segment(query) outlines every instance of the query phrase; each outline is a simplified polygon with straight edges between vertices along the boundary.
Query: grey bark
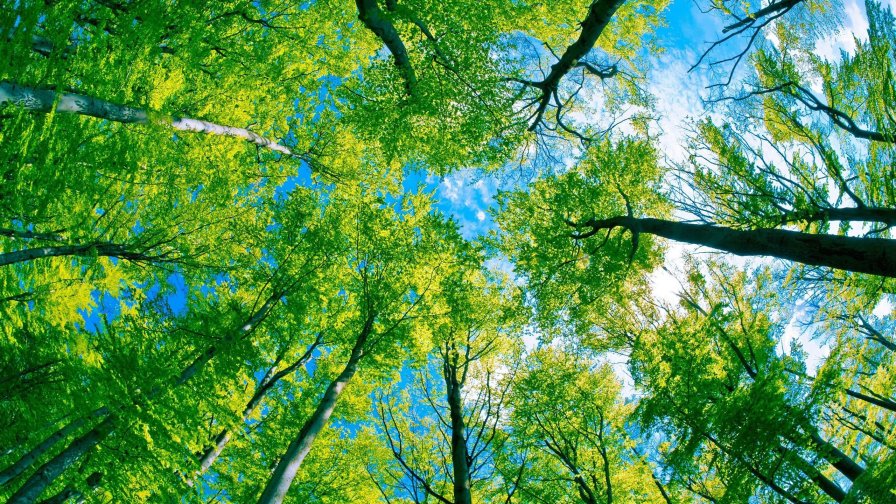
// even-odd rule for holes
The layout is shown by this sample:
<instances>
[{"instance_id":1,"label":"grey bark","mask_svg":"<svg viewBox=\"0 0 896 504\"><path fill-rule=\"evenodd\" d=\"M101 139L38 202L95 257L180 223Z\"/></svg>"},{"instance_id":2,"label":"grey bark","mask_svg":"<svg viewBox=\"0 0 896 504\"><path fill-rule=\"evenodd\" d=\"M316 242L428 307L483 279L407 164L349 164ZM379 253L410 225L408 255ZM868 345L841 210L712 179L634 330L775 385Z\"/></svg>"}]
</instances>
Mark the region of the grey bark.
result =
<instances>
[{"instance_id":1,"label":"grey bark","mask_svg":"<svg viewBox=\"0 0 896 504\"><path fill-rule=\"evenodd\" d=\"M275 367L271 368L262 379L242 412L241 423L245 423L258 407L265 396L282 378L295 371L306 363L314 350L321 342L319 337L294 364L274 373ZM212 446L207 449L199 458L200 466L198 474L203 474L216 460L232 437L232 429L224 428L216 437Z\"/></svg>"},{"instance_id":2,"label":"grey bark","mask_svg":"<svg viewBox=\"0 0 896 504\"><path fill-rule=\"evenodd\" d=\"M68 447L38 469L14 495L8 500L6 504L32 504L56 478L109 435L116 427L120 419L117 414L110 414L89 431L72 442Z\"/></svg>"},{"instance_id":3,"label":"grey bark","mask_svg":"<svg viewBox=\"0 0 896 504\"><path fill-rule=\"evenodd\" d=\"M46 113L54 110L54 105L56 112L84 115L115 122L126 123L146 124L150 122L150 116L146 110L113 103L93 97L74 93L66 93L53 90L27 87L3 80L0 84L0 104L9 103L32 111ZM218 124L198 119L182 117L180 118L167 118L158 122L176 130L194 132L239 138L260 147L290 156L297 156L292 150L270 139L261 136L247 129Z\"/></svg>"},{"instance_id":4,"label":"grey bark","mask_svg":"<svg viewBox=\"0 0 896 504\"><path fill-rule=\"evenodd\" d=\"M471 486L469 462L468 458L461 392L461 384L457 378L457 366L445 364L445 378L447 387L447 401L449 405L449 412L451 427L451 448L453 480L454 504L471 504Z\"/></svg>"},{"instance_id":5,"label":"grey bark","mask_svg":"<svg viewBox=\"0 0 896 504\"><path fill-rule=\"evenodd\" d=\"M24 249L0 254L0 266L24 262L40 258L67 256L74 256L89 257L93 256L114 257L131 261L162 262L170 262L174 259L168 258L164 253L153 254L137 250L125 244L105 243L84 244L51 246Z\"/></svg>"},{"instance_id":6,"label":"grey bark","mask_svg":"<svg viewBox=\"0 0 896 504\"><path fill-rule=\"evenodd\" d=\"M393 56L395 65L404 80L405 89L408 96L414 96L416 89L417 80L405 46L393 24L378 6L377 0L355 0L360 19L368 29L372 31L386 46Z\"/></svg>"},{"instance_id":7,"label":"grey bark","mask_svg":"<svg viewBox=\"0 0 896 504\"><path fill-rule=\"evenodd\" d=\"M603 77L616 74L615 69L608 71L605 76L603 71L595 69L592 65L579 64L581 59L589 53L616 12L626 0L594 0L591 4L585 19L581 22L582 30L578 39L566 49L558 61L552 65L549 74L541 81L521 81L525 84L539 89L542 93L534 116L535 120L529 128L530 131L534 131L540 122L542 117L552 98L557 91L562 78L571 70L578 66L583 66L591 72Z\"/></svg>"},{"instance_id":8,"label":"grey bark","mask_svg":"<svg viewBox=\"0 0 896 504\"><path fill-rule=\"evenodd\" d=\"M71 500L77 504L82 504L86 501L86 497L82 491L70 485L66 487L56 494L40 502L39 504L62 504ZM86 478L87 488L92 491L98 487L103 474L99 472L95 472Z\"/></svg>"},{"instance_id":9,"label":"grey bark","mask_svg":"<svg viewBox=\"0 0 896 504\"><path fill-rule=\"evenodd\" d=\"M73 420L59 429L49 436L43 441L23 455L15 462L1 472L0 473L0 486L5 485L20 475L36 461L49 451L54 446L59 442L78 430L92 417L102 416L109 412L106 408L99 408L85 416L80 417Z\"/></svg>"},{"instance_id":10,"label":"grey bark","mask_svg":"<svg viewBox=\"0 0 896 504\"><path fill-rule=\"evenodd\" d=\"M891 411L896 413L896 401L884 398L876 397L859 392L847 389L846 394L852 397L869 403Z\"/></svg>"},{"instance_id":11,"label":"grey bark","mask_svg":"<svg viewBox=\"0 0 896 504\"><path fill-rule=\"evenodd\" d=\"M822 438L817 432L812 432L809 437L821 456L851 481L855 482L866 470L835 446Z\"/></svg>"},{"instance_id":12,"label":"grey bark","mask_svg":"<svg viewBox=\"0 0 896 504\"><path fill-rule=\"evenodd\" d=\"M341 373L330 383L313 414L305 423L297 436L289 445L283 457L279 461L258 502L260 504L280 504L284 499L294 478L304 459L310 451L316 437L325 427L335 408L340 395L356 373L360 362L364 354L364 346L373 329L374 314L370 313L356 340L348 361Z\"/></svg>"}]
</instances>

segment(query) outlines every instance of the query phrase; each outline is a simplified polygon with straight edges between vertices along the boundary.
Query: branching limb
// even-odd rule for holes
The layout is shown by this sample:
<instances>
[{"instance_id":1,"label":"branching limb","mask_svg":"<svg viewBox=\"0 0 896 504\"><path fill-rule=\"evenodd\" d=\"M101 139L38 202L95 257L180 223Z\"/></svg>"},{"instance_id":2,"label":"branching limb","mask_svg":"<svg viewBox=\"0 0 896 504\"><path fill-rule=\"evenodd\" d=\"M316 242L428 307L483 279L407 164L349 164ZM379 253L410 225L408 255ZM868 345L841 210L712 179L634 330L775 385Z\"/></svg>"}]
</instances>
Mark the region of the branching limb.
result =
<instances>
[{"instance_id":1,"label":"branching limb","mask_svg":"<svg viewBox=\"0 0 896 504\"><path fill-rule=\"evenodd\" d=\"M725 82L711 85L710 87L724 87L731 83L735 71L740 62L749 51L763 29L777 19L788 13L792 9L805 0L779 0L742 18L735 17L737 21L723 28L722 33L727 35L711 43L709 47L688 71L692 71L704 61L711 52L721 45L740 35L749 34L748 41L745 47L733 56L710 62L708 66L713 67L727 63L734 62Z\"/></svg>"},{"instance_id":2,"label":"branching limb","mask_svg":"<svg viewBox=\"0 0 896 504\"><path fill-rule=\"evenodd\" d=\"M415 96L417 80L405 46L392 22L379 7L377 0L356 0L360 20L383 42L390 51L394 59L395 64L404 81L406 94L410 97Z\"/></svg>"},{"instance_id":3,"label":"branching limb","mask_svg":"<svg viewBox=\"0 0 896 504\"><path fill-rule=\"evenodd\" d=\"M618 71L616 64L606 68L599 68L594 65L579 61L591 51L599 37L610 21L615 13L625 0L596 0L591 5L585 20L581 23L582 29L578 39L568 47L558 61L551 66L551 71L540 81L532 81L520 79L508 79L536 89L540 92L538 97L533 104L537 104L534 113L529 117L532 121L529 127L529 131L534 131L541 123L545 112L559 88L561 80L574 68L584 68L589 72L603 79L615 76Z\"/></svg>"}]
</instances>

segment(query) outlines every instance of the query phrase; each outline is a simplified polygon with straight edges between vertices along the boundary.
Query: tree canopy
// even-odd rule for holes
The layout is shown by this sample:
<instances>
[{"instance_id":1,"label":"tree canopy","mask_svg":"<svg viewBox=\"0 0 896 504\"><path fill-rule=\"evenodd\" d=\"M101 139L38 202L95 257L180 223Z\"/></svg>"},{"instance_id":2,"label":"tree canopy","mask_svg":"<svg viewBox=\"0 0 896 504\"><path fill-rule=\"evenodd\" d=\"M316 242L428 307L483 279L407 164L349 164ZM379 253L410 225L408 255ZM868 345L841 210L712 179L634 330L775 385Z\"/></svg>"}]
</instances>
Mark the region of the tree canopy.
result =
<instances>
[{"instance_id":1,"label":"tree canopy","mask_svg":"<svg viewBox=\"0 0 896 504\"><path fill-rule=\"evenodd\" d=\"M0 9L0 389L0 499L10 503L209 502L367 503L876 503L896 501L896 6L874 0L670 1L289 1L17 0Z\"/></svg>"}]
</instances>

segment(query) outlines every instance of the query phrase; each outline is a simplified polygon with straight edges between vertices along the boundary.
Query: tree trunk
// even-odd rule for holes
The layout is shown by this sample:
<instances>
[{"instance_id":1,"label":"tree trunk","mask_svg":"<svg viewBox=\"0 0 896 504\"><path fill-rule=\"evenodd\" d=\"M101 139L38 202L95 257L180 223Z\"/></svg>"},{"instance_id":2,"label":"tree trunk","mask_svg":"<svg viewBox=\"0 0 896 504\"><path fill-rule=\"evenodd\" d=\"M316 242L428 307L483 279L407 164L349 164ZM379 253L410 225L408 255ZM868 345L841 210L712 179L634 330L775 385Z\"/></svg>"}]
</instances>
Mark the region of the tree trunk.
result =
<instances>
[{"instance_id":1,"label":"tree trunk","mask_svg":"<svg viewBox=\"0 0 896 504\"><path fill-rule=\"evenodd\" d=\"M709 247L741 256L768 256L791 260L800 263L884 276L896 278L896 239L861 238L821 234L813 234L773 229L761 229L744 231L712 225L683 223L659 219L619 216L607 219L592 219L574 226L578 229L591 228L588 232L571 234L574 239L582 239L592 236L601 230L623 227L634 233L647 233L676 241Z\"/></svg>"},{"instance_id":2,"label":"tree trunk","mask_svg":"<svg viewBox=\"0 0 896 504\"><path fill-rule=\"evenodd\" d=\"M0 82L0 104L8 102L32 111L47 113L53 111L66 113L84 115L115 122L145 124L150 122L150 115L147 111L113 103L89 96L72 93L59 93L51 89L32 88L9 82ZM180 131L189 131L238 138L245 140L257 146L290 156L295 156L291 149L246 129L218 124L192 118L165 118L157 122Z\"/></svg>"},{"instance_id":3,"label":"tree trunk","mask_svg":"<svg viewBox=\"0 0 896 504\"><path fill-rule=\"evenodd\" d=\"M56 494L40 502L39 504L63 504L71 499L73 499L76 504L83 504L86 499L83 492L72 486L68 486ZM97 488L102 477L102 473L98 472L95 472L86 478L86 482L89 489L94 490Z\"/></svg>"},{"instance_id":4,"label":"tree trunk","mask_svg":"<svg viewBox=\"0 0 896 504\"><path fill-rule=\"evenodd\" d=\"M884 224L888 226L896 225L896 209L892 208L864 207L855 207L851 208L833 208L821 210L808 216L807 220L843 221L858 222L875 222Z\"/></svg>"},{"instance_id":5,"label":"tree trunk","mask_svg":"<svg viewBox=\"0 0 896 504\"><path fill-rule=\"evenodd\" d=\"M846 394L850 396L875 405L893 412L896 412L896 402L885 398L880 398L868 395L848 389L847 388Z\"/></svg>"},{"instance_id":6,"label":"tree trunk","mask_svg":"<svg viewBox=\"0 0 896 504\"><path fill-rule=\"evenodd\" d=\"M370 314L356 341L347 364L339 375L330 384L327 388L315 411L305 423L297 436L290 444L275 468L258 502L260 504L280 504L285 497L293 480L304 459L308 454L317 435L323 430L334 410L338 400L345 387L357 372L358 365L364 354L363 347L373 328L374 314Z\"/></svg>"},{"instance_id":7,"label":"tree trunk","mask_svg":"<svg viewBox=\"0 0 896 504\"><path fill-rule=\"evenodd\" d=\"M454 504L471 504L471 486L469 465L467 455L466 435L463 414L463 407L461 393L461 386L457 379L455 366L447 365L445 374L451 426L451 449L453 477Z\"/></svg>"},{"instance_id":8,"label":"tree trunk","mask_svg":"<svg viewBox=\"0 0 896 504\"><path fill-rule=\"evenodd\" d=\"M673 504L673 502L665 487L659 480L655 475L652 475L653 482L658 489L666 504Z\"/></svg>"},{"instance_id":9,"label":"tree trunk","mask_svg":"<svg viewBox=\"0 0 896 504\"><path fill-rule=\"evenodd\" d=\"M252 332L267 316L285 293L282 291L277 291L270 296L260 308L247 319L246 323L239 327L234 331L227 335L223 340L224 344L229 344L239 339ZM177 387L188 381L204 367L217 353L218 347L214 345L209 347L178 375L173 385ZM159 390L152 390L151 395L157 394Z\"/></svg>"},{"instance_id":10,"label":"tree trunk","mask_svg":"<svg viewBox=\"0 0 896 504\"><path fill-rule=\"evenodd\" d=\"M543 80L535 82L531 81L524 81L528 85L533 86L541 90L541 96L538 100L538 105L534 115L535 119L528 129L533 132L538 126L547 107L559 88L560 82L567 73L579 64L581 59L585 57L591 50L617 10L621 7L625 0L594 0L590 5L588 13L585 18L580 24L582 29L577 40L568 47L558 61L551 66L551 70Z\"/></svg>"},{"instance_id":11,"label":"tree trunk","mask_svg":"<svg viewBox=\"0 0 896 504\"><path fill-rule=\"evenodd\" d=\"M85 434L75 440L59 454L39 468L12 497L7 504L33 504L43 491L63 472L109 435L116 427L120 419L117 415L109 413L104 420ZM244 324L224 339L227 342L231 342L251 332L265 317L284 293L275 291L267 300ZM170 388L175 388L191 379L217 352L216 346L211 346L178 375ZM148 393L145 400L150 401L165 389L157 386Z\"/></svg>"},{"instance_id":12,"label":"tree trunk","mask_svg":"<svg viewBox=\"0 0 896 504\"><path fill-rule=\"evenodd\" d=\"M837 502L842 502L846 497L846 492L837 484L825 476L811 463L803 458L798 454L791 451L787 451L783 448L779 446L778 451L786 456L791 456L793 460L797 463L797 469L809 478L821 491L832 499Z\"/></svg>"},{"instance_id":13,"label":"tree trunk","mask_svg":"<svg viewBox=\"0 0 896 504\"><path fill-rule=\"evenodd\" d=\"M114 257L126 260L137 261L166 261L165 256L161 254L153 255L134 250L124 244L104 243L91 243L93 244L49 246L25 249L0 254L0 266L23 262L45 257L76 256L89 257L93 256ZM172 261L168 258L167 262Z\"/></svg>"},{"instance_id":14,"label":"tree trunk","mask_svg":"<svg viewBox=\"0 0 896 504\"><path fill-rule=\"evenodd\" d=\"M22 456L15 462L0 473L0 487L11 481L24 472L29 467L51 449L57 443L82 427L90 417L105 415L109 411L105 408L99 408L85 416L73 420L52 434L43 441Z\"/></svg>"},{"instance_id":15,"label":"tree trunk","mask_svg":"<svg viewBox=\"0 0 896 504\"><path fill-rule=\"evenodd\" d=\"M356 0L356 5L359 13L358 18L370 30L386 45L393 57L395 65L404 80L406 94L413 97L416 92L416 77L408 55L407 50L392 22L385 15L379 7L377 0Z\"/></svg>"},{"instance_id":16,"label":"tree trunk","mask_svg":"<svg viewBox=\"0 0 896 504\"><path fill-rule=\"evenodd\" d=\"M106 418L89 431L74 441L55 457L39 468L13 496L8 500L7 504L33 504L43 491L61 474L112 432L117 425L120 417L110 413Z\"/></svg>"},{"instance_id":17,"label":"tree trunk","mask_svg":"<svg viewBox=\"0 0 896 504\"><path fill-rule=\"evenodd\" d=\"M825 494L837 502L842 502L846 497L846 492L837 484L825 476L819 471L813 467L812 469L808 469L806 474L813 483Z\"/></svg>"},{"instance_id":18,"label":"tree trunk","mask_svg":"<svg viewBox=\"0 0 896 504\"><path fill-rule=\"evenodd\" d=\"M829 442L821 438L817 432L812 432L810 438L821 456L845 476L853 482L861 476L865 470L843 452Z\"/></svg>"},{"instance_id":19,"label":"tree trunk","mask_svg":"<svg viewBox=\"0 0 896 504\"><path fill-rule=\"evenodd\" d=\"M285 376L302 366L310 357L313 351L320 342L319 337L296 362L280 371L275 373L276 365L272 366L259 383L253 395L247 403L242 413L241 425L245 423L261 403L266 394ZM204 474L220 455L224 448L232 437L232 430L225 428L216 436L214 444L205 451L199 459L200 465L198 475Z\"/></svg>"}]
</instances>

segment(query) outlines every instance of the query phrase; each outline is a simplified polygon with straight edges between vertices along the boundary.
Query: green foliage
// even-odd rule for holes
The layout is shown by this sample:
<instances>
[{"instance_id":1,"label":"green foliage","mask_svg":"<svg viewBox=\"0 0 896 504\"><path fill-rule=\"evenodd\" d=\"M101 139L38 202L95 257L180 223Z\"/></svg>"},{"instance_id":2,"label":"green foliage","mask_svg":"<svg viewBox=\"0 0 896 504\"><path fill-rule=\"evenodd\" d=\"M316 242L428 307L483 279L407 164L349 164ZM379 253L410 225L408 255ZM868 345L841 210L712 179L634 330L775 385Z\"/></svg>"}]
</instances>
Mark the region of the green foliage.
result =
<instances>
[{"instance_id":1,"label":"green foliage","mask_svg":"<svg viewBox=\"0 0 896 504\"><path fill-rule=\"evenodd\" d=\"M841 4L791 1L773 25L756 26L758 4L717 1L707 5L733 22L758 27L747 78L713 93L712 114L694 119L684 163L670 163L656 136L658 103L675 97L651 96L652 65L662 50L665 1L625 2L612 12L593 45L581 48L584 27L613 2L374 0L380 17L364 16L372 2L20 0L0 11L0 371L0 498L16 502L253 502L275 478L288 446L307 438L329 396L334 405L288 485L285 502L440 502L569 503L714 502L884 502L893 498L896 400L894 279L817 266L746 265L723 256L699 261L669 245L640 222L711 224L709 249L728 231L790 230L797 239L830 235L890 239L896 219L895 21L888 7L867 2L868 30L838 56L820 52L820 41L838 32ZM432 181L464 169L501 184L486 232L471 237L463 197L444 199ZM569 50L580 54L549 86L543 82ZM657 288L665 269L680 288L674 294ZM794 259L766 241L765 255Z\"/></svg>"}]
</instances>

